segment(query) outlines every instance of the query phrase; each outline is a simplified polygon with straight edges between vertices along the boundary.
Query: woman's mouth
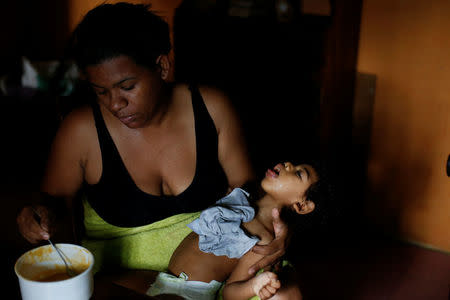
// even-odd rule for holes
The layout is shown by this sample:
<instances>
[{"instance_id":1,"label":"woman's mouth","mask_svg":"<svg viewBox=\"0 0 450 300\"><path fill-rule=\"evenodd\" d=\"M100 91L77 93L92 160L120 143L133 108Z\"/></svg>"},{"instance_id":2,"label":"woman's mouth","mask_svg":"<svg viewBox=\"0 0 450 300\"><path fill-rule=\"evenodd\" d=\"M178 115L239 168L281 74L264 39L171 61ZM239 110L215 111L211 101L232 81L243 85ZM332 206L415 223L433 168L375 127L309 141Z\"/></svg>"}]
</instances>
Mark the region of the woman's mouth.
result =
<instances>
[{"instance_id":1,"label":"woman's mouth","mask_svg":"<svg viewBox=\"0 0 450 300\"><path fill-rule=\"evenodd\" d=\"M119 119L122 123L127 124L131 122L135 119L135 115L131 115L124 117L120 117Z\"/></svg>"}]
</instances>

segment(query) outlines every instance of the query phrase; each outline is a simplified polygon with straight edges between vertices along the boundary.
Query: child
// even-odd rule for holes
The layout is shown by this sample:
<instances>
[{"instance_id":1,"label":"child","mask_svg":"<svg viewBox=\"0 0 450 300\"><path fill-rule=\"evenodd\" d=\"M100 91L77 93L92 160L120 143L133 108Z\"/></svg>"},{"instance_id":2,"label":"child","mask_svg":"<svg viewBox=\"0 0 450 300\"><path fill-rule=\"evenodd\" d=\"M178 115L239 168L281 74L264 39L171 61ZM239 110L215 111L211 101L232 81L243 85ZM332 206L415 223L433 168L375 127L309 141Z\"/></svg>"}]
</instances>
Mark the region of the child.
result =
<instances>
[{"instance_id":1,"label":"child","mask_svg":"<svg viewBox=\"0 0 450 300\"><path fill-rule=\"evenodd\" d=\"M276 294L281 299L301 299L301 292L296 284L281 284L276 273L265 271L253 277L247 273L248 268L261 258L259 254L249 251L255 244L266 244L273 240L273 219L278 217L281 209L288 208L299 215L311 213L315 207L314 202L307 198L309 189L318 182L318 176L315 170L309 165L299 165L295 166L289 163L278 164L272 169L268 169L261 183L261 187L265 193L257 202L257 214L247 201L248 193L241 189L235 189L228 195L218 201L216 205L204 211L198 219L188 225L194 231L184 239L172 255L169 266L169 271L176 276L160 272L156 281L146 293L153 296L159 294L177 294L189 299L214 299L217 292L221 286L221 282L227 280L222 290L224 299L248 299L254 296L258 296L263 300L271 297Z\"/></svg>"}]
</instances>

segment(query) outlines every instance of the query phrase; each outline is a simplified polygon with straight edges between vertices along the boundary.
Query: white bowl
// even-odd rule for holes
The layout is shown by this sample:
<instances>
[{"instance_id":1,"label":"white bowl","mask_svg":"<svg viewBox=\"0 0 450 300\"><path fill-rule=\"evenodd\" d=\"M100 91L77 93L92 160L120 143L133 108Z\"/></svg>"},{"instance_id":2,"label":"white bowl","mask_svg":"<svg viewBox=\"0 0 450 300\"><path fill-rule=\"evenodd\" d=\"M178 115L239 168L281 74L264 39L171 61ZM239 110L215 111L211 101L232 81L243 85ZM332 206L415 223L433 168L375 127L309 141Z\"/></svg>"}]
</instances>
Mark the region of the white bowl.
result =
<instances>
[{"instance_id":1,"label":"white bowl","mask_svg":"<svg viewBox=\"0 0 450 300\"><path fill-rule=\"evenodd\" d=\"M87 300L92 296L93 290L93 276L92 269L94 262L93 255L86 249L80 246L71 244L57 244L56 246L67 256L78 276L66 279L56 278L65 276L65 266L58 254L51 245L42 246L31 250L23 254L17 261L15 265L15 272L18 278L22 297L23 300L62 300Z\"/></svg>"}]
</instances>

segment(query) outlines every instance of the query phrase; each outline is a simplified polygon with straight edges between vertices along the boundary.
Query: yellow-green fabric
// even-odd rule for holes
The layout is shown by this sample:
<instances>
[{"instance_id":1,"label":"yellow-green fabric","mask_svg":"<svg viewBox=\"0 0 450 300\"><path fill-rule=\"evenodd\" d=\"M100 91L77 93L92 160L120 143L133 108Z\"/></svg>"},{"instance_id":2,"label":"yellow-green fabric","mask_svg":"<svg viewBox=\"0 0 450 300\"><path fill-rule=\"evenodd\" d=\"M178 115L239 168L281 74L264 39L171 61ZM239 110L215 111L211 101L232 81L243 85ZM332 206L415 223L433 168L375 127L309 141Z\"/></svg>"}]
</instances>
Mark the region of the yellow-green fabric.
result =
<instances>
[{"instance_id":1,"label":"yellow-green fabric","mask_svg":"<svg viewBox=\"0 0 450 300\"><path fill-rule=\"evenodd\" d=\"M179 214L145 226L127 228L114 226L104 221L89 204L85 198L83 201L84 217L84 224L86 232L86 236L82 243L83 246L93 253L95 262L94 265L94 272L98 271L104 266L117 266L130 269L143 269L159 271L167 271L170 258L177 247L181 242L192 230L186 226L200 215L200 212Z\"/></svg>"}]
</instances>

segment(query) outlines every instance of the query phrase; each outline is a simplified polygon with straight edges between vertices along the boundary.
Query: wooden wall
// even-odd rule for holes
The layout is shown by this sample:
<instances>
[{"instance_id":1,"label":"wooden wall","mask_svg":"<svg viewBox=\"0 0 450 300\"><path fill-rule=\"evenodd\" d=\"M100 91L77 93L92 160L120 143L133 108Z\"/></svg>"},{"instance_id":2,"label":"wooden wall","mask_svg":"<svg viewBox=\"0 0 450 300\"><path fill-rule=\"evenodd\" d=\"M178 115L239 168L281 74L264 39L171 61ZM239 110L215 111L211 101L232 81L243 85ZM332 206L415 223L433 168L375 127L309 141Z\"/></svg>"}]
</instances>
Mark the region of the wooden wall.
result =
<instances>
[{"instance_id":1,"label":"wooden wall","mask_svg":"<svg viewBox=\"0 0 450 300\"><path fill-rule=\"evenodd\" d=\"M363 6L358 63L358 71L373 74L377 76L368 170L369 181L367 202L365 206L367 215L374 224L390 233L415 242L450 251L450 180L445 173L445 167L450 148L450 21L448 14L450 10L450 2L446 0L425 1L417 0L406 1L398 0L365 0Z\"/></svg>"}]
</instances>

